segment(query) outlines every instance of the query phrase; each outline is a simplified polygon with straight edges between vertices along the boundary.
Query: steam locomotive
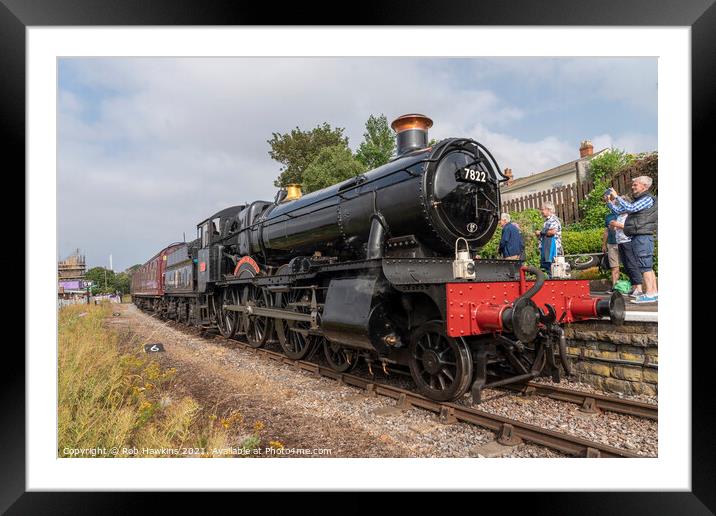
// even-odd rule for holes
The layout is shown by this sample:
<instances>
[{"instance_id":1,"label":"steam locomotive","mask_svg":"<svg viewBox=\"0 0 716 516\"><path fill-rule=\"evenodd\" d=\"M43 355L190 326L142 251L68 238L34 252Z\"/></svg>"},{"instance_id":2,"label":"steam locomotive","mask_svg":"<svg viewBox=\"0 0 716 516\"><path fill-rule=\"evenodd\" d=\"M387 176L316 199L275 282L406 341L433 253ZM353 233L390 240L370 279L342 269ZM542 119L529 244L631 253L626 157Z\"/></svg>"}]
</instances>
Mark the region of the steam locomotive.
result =
<instances>
[{"instance_id":1,"label":"steam locomotive","mask_svg":"<svg viewBox=\"0 0 716 516\"><path fill-rule=\"evenodd\" d=\"M562 326L576 320L608 316L616 325L624 321L624 300L618 293L604 299L591 296L587 280L547 279L540 269L522 266L516 261L479 259L475 255L494 233L500 216L500 183L507 180L487 148L471 138L450 138L428 147L428 131L433 122L421 114L399 116L391 125L397 134L397 155L390 163L325 189L301 196L295 184L279 191L273 202L257 201L224 209L198 224L196 241L171 244L148 261L132 278L132 299L141 308L187 324L216 329L227 338L243 336L250 346L259 347L277 341L289 359L307 359L320 349L332 369L347 373L362 360L371 368L408 370L420 392L435 401L456 400L471 390L473 403L480 403L482 390L547 375L559 382L563 370L570 372Z\"/></svg>"}]
</instances>

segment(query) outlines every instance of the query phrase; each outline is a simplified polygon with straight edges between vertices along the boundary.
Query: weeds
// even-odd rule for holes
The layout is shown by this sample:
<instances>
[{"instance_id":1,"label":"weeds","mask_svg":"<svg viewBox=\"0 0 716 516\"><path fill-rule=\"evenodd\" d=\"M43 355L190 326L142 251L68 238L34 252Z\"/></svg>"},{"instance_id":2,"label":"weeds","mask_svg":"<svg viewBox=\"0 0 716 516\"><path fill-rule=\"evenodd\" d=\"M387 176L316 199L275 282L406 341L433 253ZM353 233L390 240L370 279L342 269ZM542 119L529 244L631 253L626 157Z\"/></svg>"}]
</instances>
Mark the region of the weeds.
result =
<instances>
[{"instance_id":1,"label":"weeds","mask_svg":"<svg viewBox=\"0 0 716 516\"><path fill-rule=\"evenodd\" d=\"M58 457L77 456L72 450L98 448L118 451L107 456L117 457L138 456L158 456L152 449L186 449L199 450L198 456L227 456L213 451L227 449L232 433L244 430L244 417L238 412L232 412L225 417L209 414L193 398L186 396L176 399L171 392L176 373L173 368L162 369L159 363L142 352L139 343L131 354L119 354L119 335L102 324L111 314L111 307L107 304L67 306L59 311L58 388ZM253 433L242 441L241 448L257 449L261 442L260 433L265 426L257 420L252 427Z\"/></svg>"}]
</instances>

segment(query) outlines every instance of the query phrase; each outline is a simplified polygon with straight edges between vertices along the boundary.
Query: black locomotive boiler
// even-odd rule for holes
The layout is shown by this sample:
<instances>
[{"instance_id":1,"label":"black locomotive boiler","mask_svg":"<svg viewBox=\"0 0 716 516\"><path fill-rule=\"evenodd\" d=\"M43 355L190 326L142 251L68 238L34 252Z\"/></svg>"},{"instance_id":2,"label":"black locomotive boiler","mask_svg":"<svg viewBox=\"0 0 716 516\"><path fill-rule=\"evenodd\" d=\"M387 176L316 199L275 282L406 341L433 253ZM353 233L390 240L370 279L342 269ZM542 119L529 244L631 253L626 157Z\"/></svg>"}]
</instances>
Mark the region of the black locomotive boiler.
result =
<instances>
[{"instance_id":1,"label":"black locomotive boiler","mask_svg":"<svg viewBox=\"0 0 716 516\"><path fill-rule=\"evenodd\" d=\"M461 397L471 388L474 403L480 402L482 388L526 381L544 374L558 381L563 367L569 373L562 326L575 320L607 316L620 325L624 317L624 301L618 293L607 299L591 297L587 280L547 279L541 271L512 261L477 259L476 254L495 232L500 213L499 183L506 180L488 149L471 138L450 138L428 147L428 129L433 122L421 114L399 116L391 125L397 134L397 156L386 165L325 189L301 197L293 185L279 192L273 202L260 201L228 208L199 223L197 240L163 250L158 278L161 295L147 296L139 281L131 287L137 305L185 323L217 328L224 337L242 336L255 348L277 340L287 357L304 360L320 349L333 369L345 373L362 361L386 371L407 367L419 390L428 398L444 401Z\"/></svg>"}]
</instances>

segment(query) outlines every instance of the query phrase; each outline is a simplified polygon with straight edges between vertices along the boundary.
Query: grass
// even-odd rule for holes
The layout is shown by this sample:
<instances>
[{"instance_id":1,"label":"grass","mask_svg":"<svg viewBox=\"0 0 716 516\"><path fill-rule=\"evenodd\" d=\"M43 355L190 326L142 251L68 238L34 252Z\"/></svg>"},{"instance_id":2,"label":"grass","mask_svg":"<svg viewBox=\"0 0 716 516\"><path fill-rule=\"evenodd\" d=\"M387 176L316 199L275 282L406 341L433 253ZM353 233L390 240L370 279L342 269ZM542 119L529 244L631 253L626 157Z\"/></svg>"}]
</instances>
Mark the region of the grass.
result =
<instances>
[{"instance_id":1,"label":"grass","mask_svg":"<svg viewBox=\"0 0 716 516\"><path fill-rule=\"evenodd\" d=\"M79 305L62 308L59 313L58 390L58 457L77 456L76 449L89 449L118 450L100 456L124 457L133 456L141 457L162 456L150 450L157 449L199 449L199 456L224 456L233 435L244 428L243 418L237 411L219 417L189 396L176 396L173 392L176 370L162 369L157 361L142 352L141 344L132 344L132 352L120 354L120 338L117 332L106 327L105 320L111 316L112 307L108 303L101 305ZM256 422L250 428L249 437L242 440L239 447L252 448L261 445L262 422Z\"/></svg>"}]
</instances>

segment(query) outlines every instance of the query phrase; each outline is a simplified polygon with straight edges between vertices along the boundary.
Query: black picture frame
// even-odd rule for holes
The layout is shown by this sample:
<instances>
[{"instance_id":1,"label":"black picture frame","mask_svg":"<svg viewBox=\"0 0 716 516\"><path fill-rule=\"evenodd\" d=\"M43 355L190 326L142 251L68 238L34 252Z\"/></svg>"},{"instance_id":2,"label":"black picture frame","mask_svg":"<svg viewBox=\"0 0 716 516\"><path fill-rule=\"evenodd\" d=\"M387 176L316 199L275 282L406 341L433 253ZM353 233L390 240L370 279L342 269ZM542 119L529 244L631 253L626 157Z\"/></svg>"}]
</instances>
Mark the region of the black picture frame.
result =
<instances>
[{"instance_id":1,"label":"black picture frame","mask_svg":"<svg viewBox=\"0 0 716 516\"><path fill-rule=\"evenodd\" d=\"M533 0L424 2L417 0L382 4L371 2L355 5L338 20L322 19L315 8L304 3L277 5L256 2L152 0L115 2L95 0L0 0L0 125L6 166L23 192L25 188L21 170L25 171L25 51L25 29L30 26L153 25L341 25L347 22L359 25L426 25L679 26L691 27L692 121L692 168L710 177L711 131L715 126L716 59L716 7L713 0L667 1L610 0L593 4L563 0L537 3ZM711 424L716 406L711 399L712 353L710 340L698 340L693 322L700 322L705 307L692 298L692 321L682 321L685 331L684 341L661 344L686 349L692 340L692 488L690 492L529 493L529 498L511 493L478 493L483 510L509 498L511 509L524 502L532 514L713 514L716 509L716 469L714 437ZM8 339L4 346L1 400L3 419L0 443L0 511L16 514L37 513L70 514L130 511L141 507L137 495L123 492L85 494L74 492L50 493L25 492L26 465L25 414L25 354L17 339ZM693 254L693 271L709 271L709 251ZM692 207L708 191L699 178L699 189L692 188ZM11 239L4 250L7 256L21 251L16 239ZM171 499L186 503L175 494L165 493L157 500L162 504ZM695 235L692 224L687 222L685 231ZM341 507L356 506L345 498ZM666 171L686 175L690 171ZM217 502L226 497L214 496Z\"/></svg>"}]
</instances>

